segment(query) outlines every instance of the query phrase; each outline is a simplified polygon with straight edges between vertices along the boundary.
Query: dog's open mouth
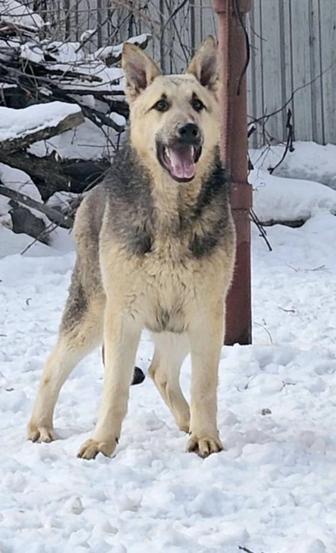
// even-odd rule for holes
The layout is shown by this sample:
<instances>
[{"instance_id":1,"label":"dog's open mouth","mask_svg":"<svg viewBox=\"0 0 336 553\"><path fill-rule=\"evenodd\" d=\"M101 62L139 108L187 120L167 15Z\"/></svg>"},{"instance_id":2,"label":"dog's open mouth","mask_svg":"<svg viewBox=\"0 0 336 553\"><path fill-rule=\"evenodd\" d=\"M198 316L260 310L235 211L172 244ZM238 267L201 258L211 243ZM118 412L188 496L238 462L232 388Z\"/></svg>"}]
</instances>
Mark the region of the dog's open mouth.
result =
<instances>
[{"instance_id":1,"label":"dog's open mouth","mask_svg":"<svg viewBox=\"0 0 336 553\"><path fill-rule=\"evenodd\" d=\"M200 145L198 146L178 143L168 146L158 143L157 146L157 156L160 163L169 173L173 179L179 182L188 182L194 178L196 171L196 165L201 155L202 149Z\"/></svg>"}]
</instances>

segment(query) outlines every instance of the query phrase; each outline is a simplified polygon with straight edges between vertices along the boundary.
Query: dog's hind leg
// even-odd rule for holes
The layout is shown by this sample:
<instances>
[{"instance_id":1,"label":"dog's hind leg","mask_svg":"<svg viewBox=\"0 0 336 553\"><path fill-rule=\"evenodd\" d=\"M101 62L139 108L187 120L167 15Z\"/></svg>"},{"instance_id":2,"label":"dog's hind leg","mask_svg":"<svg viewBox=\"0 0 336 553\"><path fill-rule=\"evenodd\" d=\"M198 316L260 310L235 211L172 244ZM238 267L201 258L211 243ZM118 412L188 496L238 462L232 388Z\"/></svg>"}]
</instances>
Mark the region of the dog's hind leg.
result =
<instances>
[{"instance_id":1,"label":"dog's hind leg","mask_svg":"<svg viewBox=\"0 0 336 553\"><path fill-rule=\"evenodd\" d=\"M28 427L28 438L33 441L48 442L54 440L53 421L53 414L59 393L64 383L72 370L91 350L102 342L103 320L103 315L105 299L103 295L91 298L86 302L71 290L64 313L57 344L47 359L40 383L31 418ZM83 293L83 289L77 291Z\"/></svg>"},{"instance_id":2,"label":"dog's hind leg","mask_svg":"<svg viewBox=\"0 0 336 553\"><path fill-rule=\"evenodd\" d=\"M182 392L179 381L180 372L181 366L188 352L189 347L186 336L170 333L162 333L153 335L155 346L154 356L149 371L149 373L165 402L170 409L181 431L189 432L190 418L189 406Z\"/></svg>"}]
</instances>

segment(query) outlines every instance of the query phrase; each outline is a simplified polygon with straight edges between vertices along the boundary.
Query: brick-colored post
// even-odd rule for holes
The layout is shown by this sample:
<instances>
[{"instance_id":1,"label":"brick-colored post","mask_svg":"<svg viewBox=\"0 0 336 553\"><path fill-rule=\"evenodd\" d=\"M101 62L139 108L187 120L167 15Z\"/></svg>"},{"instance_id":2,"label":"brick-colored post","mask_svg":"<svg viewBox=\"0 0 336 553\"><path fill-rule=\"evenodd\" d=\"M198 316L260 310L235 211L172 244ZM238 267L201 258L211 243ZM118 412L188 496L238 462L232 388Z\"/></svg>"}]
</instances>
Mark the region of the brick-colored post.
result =
<instances>
[{"instance_id":1,"label":"brick-colored post","mask_svg":"<svg viewBox=\"0 0 336 553\"><path fill-rule=\"evenodd\" d=\"M246 38L236 8L240 11L242 21L246 20L245 15L251 8L251 0L213 0L213 6L218 15L219 60L222 83L221 97L222 113L222 135L221 152L224 163L228 170L232 180L231 197L231 203L237 234L237 242L236 263L233 283L228 296L227 303L225 344L230 345L237 343L244 345L251 344L251 252L249 211L252 204L252 190L247 181L248 166L247 157L248 142L247 137L247 120L246 75L242 79L242 74L246 60Z\"/></svg>"}]
</instances>

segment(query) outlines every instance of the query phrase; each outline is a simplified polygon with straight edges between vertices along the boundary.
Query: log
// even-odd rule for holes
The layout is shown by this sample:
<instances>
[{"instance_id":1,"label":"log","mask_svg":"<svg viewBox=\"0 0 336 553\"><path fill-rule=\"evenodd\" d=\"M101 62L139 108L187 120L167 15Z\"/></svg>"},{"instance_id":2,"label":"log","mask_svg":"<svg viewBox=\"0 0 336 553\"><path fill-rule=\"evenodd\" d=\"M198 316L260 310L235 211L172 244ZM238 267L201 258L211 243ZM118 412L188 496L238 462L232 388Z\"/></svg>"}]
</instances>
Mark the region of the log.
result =
<instances>
[{"instance_id":1,"label":"log","mask_svg":"<svg viewBox=\"0 0 336 553\"><path fill-rule=\"evenodd\" d=\"M260 224L264 227L279 225L282 225L287 226L293 228L298 228L304 225L305 223L309 218L308 216L306 219L301 218L297 219L289 220L276 220L274 219L263 221L261 219Z\"/></svg>"},{"instance_id":2,"label":"log","mask_svg":"<svg viewBox=\"0 0 336 553\"><path fill-rule=\"evenodd\" d=\"M10 202L11 208L9 214L12 220L12 231L17 234L21 234L24 233L41 242L48 245L50 241L49 235L46 231L46 226L43 220L37 217L28 209L22 206L18 206L15 202Z\"/></svg>"},{"instance_id":3,"label":"log","mask_svg":"<svg viewBox=\"0 0 336 553\"><path fill-rule=\"evenodd\" d=\"M43 158L24 152L17 152L13 154L9 154L0 150L0 161L8 166L22 170L29 175L41 194L43 201L47 201L56 191L66 191L76 193L82 193L101 181L104 177L110 166L109 162L105 159L96 161L92 160L71 160L57 161L53 154Z\"/></svg>"},{"instance_id":4,"label":"log","mask_svg":"<svg viewBox=\"0 0 336 553\"><path fill-rule=\"evenodd\" d=\"M72 228L73 224L73 218L68 215L64 215L57 210L39 202L28 196L17 191L0 184L0 195L4 196L12 200L29 208L32 208L47 216L49 220L64 228Z\"/></svg>"},{"instance_id":5,"label":"log","mask_svg":"<svg viewBox=\"0 0 336 553\"><path fill-rule=\"evenodd\" d=\"M9 154L25 149L37 141L49 139L53 137L77 126L84 122L84 117L80 109L75 106L66 104L63 107L60 102L55 102L48 104L35 105L19 110L13 110L10 108L0 107L0 117L2 121L6 121L6 126L2 129L0 124L0 151ZM20 123L19 128L10 129L10 121L8 124L8 118L12 119L15 117ZM62 116L61 113L62 109L67 109L69 112L69 107L72 111ZM53 109L58 109L60 113L56 113L52 117ZM45 123L46 116L49 112L49 117ZM7 138L2 140L2 136L6 136Z\"/></svg>"}]
</instances>

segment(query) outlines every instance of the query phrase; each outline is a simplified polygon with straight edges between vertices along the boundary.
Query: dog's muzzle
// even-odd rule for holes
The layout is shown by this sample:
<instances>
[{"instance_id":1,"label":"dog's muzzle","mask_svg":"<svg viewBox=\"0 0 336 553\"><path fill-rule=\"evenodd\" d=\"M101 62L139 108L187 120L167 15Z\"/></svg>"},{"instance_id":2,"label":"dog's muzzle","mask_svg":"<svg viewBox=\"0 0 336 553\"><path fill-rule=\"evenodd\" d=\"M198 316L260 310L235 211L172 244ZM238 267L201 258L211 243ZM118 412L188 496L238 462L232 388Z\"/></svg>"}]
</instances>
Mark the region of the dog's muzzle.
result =
<instances>
[{"instance_id":1,"label":"dog's muzzle","mask_svg":"<svg viewBox=\"0 0 336 553\"><path fill-rule=\"evenodd\" d=\"M175 139L166 144L158 140L157 143L157 156L159 161L163 168L167 170L172 178L178 182L188 182L194 178L196 171L196 165L202 153L202 138L199 128L194 123L189 123L178 128L177 135Z\"/></svg>"}]
</instances>

